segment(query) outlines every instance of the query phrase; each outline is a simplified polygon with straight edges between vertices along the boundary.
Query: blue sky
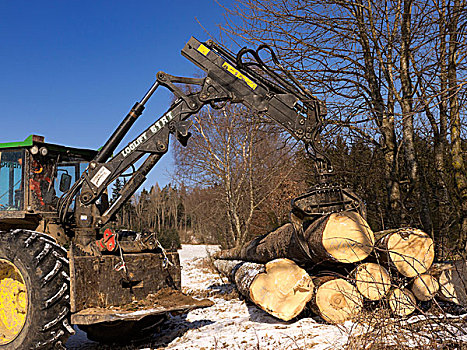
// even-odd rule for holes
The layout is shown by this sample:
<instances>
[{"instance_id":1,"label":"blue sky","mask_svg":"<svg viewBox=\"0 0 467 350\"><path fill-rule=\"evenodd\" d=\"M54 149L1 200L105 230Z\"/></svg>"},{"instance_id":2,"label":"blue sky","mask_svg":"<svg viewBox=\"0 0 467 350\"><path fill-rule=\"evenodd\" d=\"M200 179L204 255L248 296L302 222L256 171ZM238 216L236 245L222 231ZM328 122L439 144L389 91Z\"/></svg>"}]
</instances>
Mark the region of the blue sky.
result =
<instances>
[{"instance_id":1,"label":"blue sky","mask_svg":"<svg viewBox=\"0 0 467 350\"><path fill-rule=\"evenodd\" d=\"M159 70L175 75L193 76L200 73L195 66L180 55L180 51L192 35L203 41L209 38L198 22L213 35L218 36L217 24L223 23L223 10L214 0L130 1L47 1L26 1L0 0L0 111L0 142L21 141L31 134L44 135L48 142L86 148L99 148L136 101L140 100L152 83ZM143 115L135 125L127 142L136 136L169 107L171 94L161 88L149 102ZM167 154L152 172L146 187L157 181L161 184L167 183L172 165L171 155ZM221 0L221 4L228 5L231 0Z\"/></svg>"}]
</instances>

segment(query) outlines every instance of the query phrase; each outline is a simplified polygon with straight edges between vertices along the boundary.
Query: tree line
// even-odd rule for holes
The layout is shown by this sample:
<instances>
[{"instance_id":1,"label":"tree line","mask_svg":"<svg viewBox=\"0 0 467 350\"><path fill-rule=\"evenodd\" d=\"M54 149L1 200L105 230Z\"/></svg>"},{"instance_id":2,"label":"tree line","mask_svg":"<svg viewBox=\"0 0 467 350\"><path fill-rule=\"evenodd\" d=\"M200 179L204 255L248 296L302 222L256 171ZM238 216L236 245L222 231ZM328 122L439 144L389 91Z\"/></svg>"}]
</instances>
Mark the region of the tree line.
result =
<instances>
[{"instance_id":1,"label":"tree line","mask_svg":"<svg viewBox=\"0 0 467 350\"><path fill-rule=\"evenodd\" d=\"M441 256L452 248L464 248L467 241L467 175L465 162L466 36L466 0L354 0L350 1L294 0L237 0L233 6L227 9L221 37L228 35L230 42L248 42L251 47L264 43L274 48L283 64L305 86L327 104L326 127L322 134L322 143L333 164L338 181L350 184L363 199L368 209L368 220L375 230L406 226L419 227L433 236ZM223 110L206 109L193 117L192 136L186 149L175 143L175 185L166 190L155 187L138 195L133 202L134 217L141 217L138 225L153 229L173 227L184 235L190 234L205 241L235 246L254 236L267 232L287 221L291 200L316 181L313 164L302 148L268 120L237 106L228 106ZM179 198L172 203L170 195Z\"/></svg>"},{"instance_id":2,"label":"tree line","mask_svg":"<svg viewBox=\"0 0 467 350\"><path fill-rule=\"evenodd\" d=\"M252 44L266 43L274 47L284 63L311 91L325 100L328 106L327 129L324 138L336 144L340 136L349 149L366 145L375 161L380 161L379 173L383 200L378 201L380 221L384 227L410 225L422 228L440 241L449 241L454 245L464 247L467 239L467 180L464 156L466 77L466 0L354 0L350 1L290 0L281 1L237 0L235 5L226 10L228 19L223 28L225 33L235 40L239 37ZM375 206L374 198L367 205Z\"/></svg>"}]
</instances>

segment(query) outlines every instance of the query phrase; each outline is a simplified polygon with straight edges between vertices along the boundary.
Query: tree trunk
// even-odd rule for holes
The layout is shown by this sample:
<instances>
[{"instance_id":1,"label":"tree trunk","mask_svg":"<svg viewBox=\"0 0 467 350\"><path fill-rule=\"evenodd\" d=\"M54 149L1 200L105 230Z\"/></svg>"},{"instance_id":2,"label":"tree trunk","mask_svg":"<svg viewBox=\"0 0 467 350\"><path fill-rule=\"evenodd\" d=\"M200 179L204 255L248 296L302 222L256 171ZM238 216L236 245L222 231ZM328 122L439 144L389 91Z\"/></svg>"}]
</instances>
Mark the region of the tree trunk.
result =
<instances>
[{"instance_id":1,"label":"tree trunk","mask_svg":"<svg viewBox=\"0 0 467 350\"><path fill-rule=\"evenodd\" d=\"M441 7L439 11L439 35L440 39L439 54L439 60L440 74L439 72L441 100L439 106L439 131L434 133L434 153L436 174L439 178L438 184L440 193L438 199L436 199L438 207L438 215L439 219L438 228L433 230L436 234L435 239L436 247L436 255L438 259L443 259L446 252L446 245L448 237L449 221L449 196L447 184L448 172L446 168L447 163L445 157L448 147L447 135L448 133L448 102L449 98L448 89L447 60L447 30L445 13L446 5L445 0L441 0ZM436 126L433 126L433 130L436 131Z\"/></svg>"},{"instance_id":2,"label":"tree trunk","mask_svg":"<svg viewBox=\"0 0 467 350\"><path fill-rule=\"evenodd\" d=\"M458 39L458 22L460 14L460 0L454 0L454 4L451 10L451 17L449 21L449 34L450 38L448 50L449 50L448 59L448 75L450 116L451 128L451 151L452 163L457 189L460 195L461 205L460 221L461 227L460 243L463 248L467 241L467 181L466 170L463 157L461 134L460 105L459 107L458 92L457 63L459 53L458 48L459 44Z\"/></svg>"},{"instance_id":3,"label":"tree trunk","mask_svg":"<svg viewBox=\"0 0 467 350\"><path fill-rule=\"evenodd\" d=\"M289 223L270 233L256 238L240 247L217 253L215 257L223 259L233 259L264 263L279 258L288 258L300 264L313 263L353 263L363 260L372 252L374 244L374 235L363 218L355 212L342 212L328 215L315 220L307 228L303 233L295 231L293 225Z\"/></svg>"},{"instance_id":4,"label":"tree trunk","mask_svg":"<svg viewBox=\"0 0 467 350\"><path fill-rule=\"evenodd\" d=\"M300 247L297 241L296 242L295 232L292 224L289 223L280 227L276 230L267 234L257 237L244 245L239 247L221 251L214 254L213 258L218 259L241 260L259 263L265 263L278 258L288 258L296 262L302 263L308 261L306 254Z\"/></svg>"},{"instance_id":5,"label":"tree trunk","mask_svg":"<svg viewBox=\"0 0 467 350\"><path fill-rule=\"evenodd\" d=\"M257 275L265 272L265 267L263 264L259 264L248 262L236 260L214 260L214 265L219 272L226 277L233 283L235 283L236 287L240 294L249 299L250 299L250 287L253 281Z\"/></svg>"},{"instance_id":6,"label":"tree trunk","mask_svg":"<svg viewBox=\"0 0 467 350\"><path fill-rule=\"evenodd\" d=\"M310 304L313 311L320 316L326 321L333 324L343 323L348 320L354 319L360 312L363 306L363 296L358 292L357 288L343 278L339 278L335 276L323 276L313 278L313 282L315 285L315 292Z\"/></svg>"},{"instance_id":7,"label":"tree trunk","mask_svg":"<svg viewBox=\"0 0 467 350\"><path fill-rule=\"evenodd\" d=\"M387 270L379 264L373 263L363 263L354 269L349 275L351 279L355 281L355 284L359 292L366 298L373 301L383 299L391 288L391 279Z\"/></svg>"},{"instance_id":8,"label":"tree trunk","mask_svg":"<svg viewBox=\"0 0 467 350\"><path fill-rule=\"evenodd\" d=\"M379 262L387 264L388 267L393 267L403 275L407 277L414 277L427 271L432 265L434 258L434 247L433 240L427 234L420 230L412 228L406 228L397 230L391 230L376 243Z\"/></svg>"},{"instance_id":9,"label":"tree trunk","mask_svg":"<svg viewBox=\"0 0 467 350\"><path fill-rule=\"evenodd\" d=\"M310 300L312 296L314 286L311 277L302 269L289 259L277 259L267 263L266 265L253 263L244 262L236 260L215 260L214 264L222 274L228 276L231 281L235 283L240 293L268 313L282 320L287 321L299 315Z\"/></svg>"},{"instance_id":10,"label":"tree trunk","mask_svg":"<svg viewBox=\"0 0 467 350\"><path fill-rule=\"evenodd\" d=\"M402 118L403 132L402 136L404 149L404 153L408 176L410 181L410 187L409 196L415 197L415 201L421 205L415 209L419 211L421 223L426 231L431 232L432 226L432 222L425 190L423 192L419 171L418 161L416 155L414 140L414 122L413 99L414 93L410 74L411 42L412 38L411 27L412 4L413 0L404 0L403 5L403 12L401 24L401 46L400 69L400 74L402 93L402 97L400 101L402 112ZM418 224L405 213L406 217L405 224Z\"/></svg>"},{"instance_id":11,"label":"tree trunk","mask_svg":"<svg viewBox=\"0 0 467 350\"><path fill-rule=\"evenodd\" d=\"M400 224L401 212L401 196L399 178L398 180L397 140L394 121L394 94L391 88L389 90L387 94L387 102L385 106L381 85L383 85L380 78L376 72L375 63L375 50L371 47L367 24L370 20L365 16L366 12L363 9L365 6L360 0L354 8L356 23L358 30L358 41L362 48L364 76L368 84L370 101L370 105L375 118L375 122L381 132L382 138L381 146L384 153L385 176L387 183L389 210L393 214L389 219L389 225L395 227ZM383 59L382 55L378 55L379 64L383 67L388 86L393 87L392 72L392 56L393 46L391 40L386 47L388 59ZM373 37L373 44L376 39Z\"/></svg>"}]
</instances>

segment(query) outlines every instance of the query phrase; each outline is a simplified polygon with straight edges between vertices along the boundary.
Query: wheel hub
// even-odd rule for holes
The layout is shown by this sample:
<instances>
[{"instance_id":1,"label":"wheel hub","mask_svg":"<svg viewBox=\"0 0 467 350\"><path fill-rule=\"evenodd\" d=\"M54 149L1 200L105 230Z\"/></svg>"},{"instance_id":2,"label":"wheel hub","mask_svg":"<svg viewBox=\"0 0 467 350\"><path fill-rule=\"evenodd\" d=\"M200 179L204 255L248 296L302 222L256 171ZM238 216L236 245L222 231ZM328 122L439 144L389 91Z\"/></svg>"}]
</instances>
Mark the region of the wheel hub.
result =
<instances>
[{"instance_id":1,"label":"wheel hub","mask_svg":"<svg viewBox=\"0 0 467 350\"><path fill-rule=\"evenodd\" d=\"M27 290L25 282L17 267L11 262L0 258L0 345L8 344L16 338L22 330L26 320L28 301Z\"/></svg>"}]
</instances>

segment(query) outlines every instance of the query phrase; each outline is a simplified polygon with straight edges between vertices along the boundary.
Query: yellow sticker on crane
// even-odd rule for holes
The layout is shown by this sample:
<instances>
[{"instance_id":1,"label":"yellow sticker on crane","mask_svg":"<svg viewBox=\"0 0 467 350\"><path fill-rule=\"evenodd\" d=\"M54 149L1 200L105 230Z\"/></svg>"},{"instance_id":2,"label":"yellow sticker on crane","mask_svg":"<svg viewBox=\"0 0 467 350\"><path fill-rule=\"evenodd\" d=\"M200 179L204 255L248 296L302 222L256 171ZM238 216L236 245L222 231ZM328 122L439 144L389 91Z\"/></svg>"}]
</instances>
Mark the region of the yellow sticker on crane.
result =
<instances>
[{"instance_id":1,"label":"yellow sticker on crane","mask_svg":"<svg viewBox=\"0 0 467 350\"><path fill-rule=\"evenodd\" d=\"M248 86L254 90L256 89L257 85L256 83L233 67L233 66L226 62L223 62L225 63L221 66L224 68L233 75L239 79L244 81L246 82Z\"/></svg>"},{"instance_id":2,"label":"yellow sticker on crane","mask_svg":"<svg viewBox=\"0 0 467 350\"><path fill-rule=\"evenodd\" d=\"M201 43L197 50L203 54L203 55L207 56L207 55L210 51L211 50L204 45L202 44Z\"/></svg>"}]
</instances>

